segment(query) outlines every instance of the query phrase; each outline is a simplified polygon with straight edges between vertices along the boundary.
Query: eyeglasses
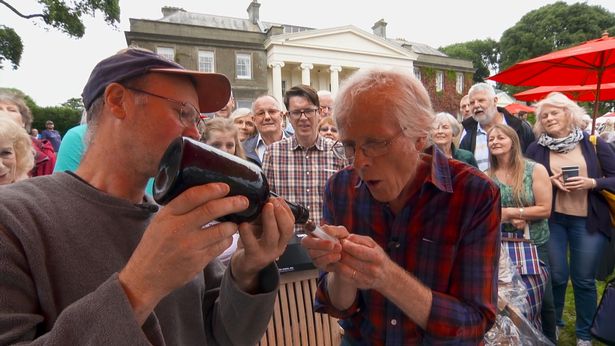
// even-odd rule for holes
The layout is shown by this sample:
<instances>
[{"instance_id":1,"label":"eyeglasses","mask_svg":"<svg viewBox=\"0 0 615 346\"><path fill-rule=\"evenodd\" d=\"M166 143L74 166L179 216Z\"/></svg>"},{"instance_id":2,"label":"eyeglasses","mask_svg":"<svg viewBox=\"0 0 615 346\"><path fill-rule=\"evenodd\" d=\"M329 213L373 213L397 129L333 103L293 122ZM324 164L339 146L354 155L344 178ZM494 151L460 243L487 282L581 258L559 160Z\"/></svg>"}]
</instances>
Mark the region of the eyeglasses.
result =
<instances>
[{"instance_id":1,"label":"eyeglasses","mask_svg":"<svg viewBox=\"0 0 615 346\"><path fill-rule=\"evenodd\" d=\"M262 118L267 114L271 116L276 116L280 114L281 112L280 110L276 109L263 109L254 113L253 116L256 118Z\"/></svg>"},{"instance_id":2,"label":"eyeglasses","mask_svg":"<svg viewBox=\"0 0 615 346\"><path fill-rule=\"evenodd\" d=\"M180 107L178 115L180 121L184 127L198 126L204 117L196 107L188 102L184 102L163 96L152 93L147 91L135 88L124 86L126 89L162 99L178 104Z\"/></svg>"},{"instance_id":3,"label":"eyeglasses","mask_svg":"<svg viewBox=\"0 0 615 346\"><path fill-rule=\"evenodd\" d=\"M317 114L318 108L308 108L310 109L297 110L289 111L288 113L292 118L296 119L300 119L301 115L305 115L307 119L312 118Z\"/></svg>"},{"instance_id":4,"label":"eyeglasses","mask_svg":"<svg viewBox=\"0 0 615 346\"><path fill-rule=\"evenodd\" d=\"M330 112L333 111L333 106L321 106L319 107L321 111L325 111L326 110Z\"/></svg>"},{"instance_id":5,"label":"eyeglasses","mask_svg":"<svg viewBox=\"0 0 615 346\"><path fill-rule=\"evenodd\" d=\"M404 133L405 128L391 138L387 140L366 143L360 146L359 147L363 155L367 157L373 158L385 155L388 151L390 145ZM332 149L333 153L339 158L348 160L348 162L352 163L354 159L356 150L354 143L345 143L338 141L334 143Z\"/></svg>"}]
</instances>

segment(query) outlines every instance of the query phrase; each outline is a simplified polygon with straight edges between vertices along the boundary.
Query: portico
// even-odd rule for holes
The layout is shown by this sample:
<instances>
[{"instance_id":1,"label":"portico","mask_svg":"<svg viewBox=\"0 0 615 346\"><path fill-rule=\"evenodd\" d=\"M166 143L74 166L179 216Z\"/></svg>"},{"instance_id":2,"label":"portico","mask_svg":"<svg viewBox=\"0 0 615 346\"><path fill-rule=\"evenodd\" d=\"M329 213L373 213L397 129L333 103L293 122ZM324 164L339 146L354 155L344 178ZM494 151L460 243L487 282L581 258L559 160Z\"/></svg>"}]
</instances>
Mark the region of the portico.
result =
<instances>
[{"instance_id":1,"label":"portico","mask_svg":"<svg viewBox=\"0 0 615 346\"><path fill-rule=\"evenodd\" d=\"M339 87L340 82L357 70L376 65L407 68L412 71L414 66L413 62L417 59L417 54L403 48L396 44L352 26L346 26L337 28L305 31L296 33L271 36L265 43L267 54L268 76L268 88L277 99L282 101L284 90L298 84L304 84L309 85L318 90L325 89L335 94Z\"/></svg>"}]
</instances>

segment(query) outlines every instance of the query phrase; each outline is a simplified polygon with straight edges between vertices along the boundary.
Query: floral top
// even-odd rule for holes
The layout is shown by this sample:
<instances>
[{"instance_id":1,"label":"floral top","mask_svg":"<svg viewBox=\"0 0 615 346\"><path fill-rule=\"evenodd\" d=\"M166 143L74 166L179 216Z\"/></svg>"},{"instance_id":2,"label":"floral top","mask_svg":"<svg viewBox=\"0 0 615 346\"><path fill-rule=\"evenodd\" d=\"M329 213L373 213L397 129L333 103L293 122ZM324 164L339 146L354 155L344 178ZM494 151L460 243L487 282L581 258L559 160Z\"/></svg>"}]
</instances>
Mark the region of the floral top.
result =
<instances>
[{"instance_id":1,"label":"floral top","mask_svg":"<svg viewBox=\"0 0 615 346\"><path fill-rule=\"evenodd\" d=\"M533 183L532 175L534 167L536 163L533 161L525 159L525 168L523 182L524 195L523 202L523 206L519 206L513 199L512 187L501 182L496 178L493 179L500 189L501 197L501 204L502 208L509 207L527 207L536 205L532 187ZM530 232L530 239L537 245L543 245L548 241L549 237L548 219L541 219L539 220L527 220ZM515 232L520 231L516 229L509 223L502 224L502 230L505 232Z\"/></svg>"}]
</instances>

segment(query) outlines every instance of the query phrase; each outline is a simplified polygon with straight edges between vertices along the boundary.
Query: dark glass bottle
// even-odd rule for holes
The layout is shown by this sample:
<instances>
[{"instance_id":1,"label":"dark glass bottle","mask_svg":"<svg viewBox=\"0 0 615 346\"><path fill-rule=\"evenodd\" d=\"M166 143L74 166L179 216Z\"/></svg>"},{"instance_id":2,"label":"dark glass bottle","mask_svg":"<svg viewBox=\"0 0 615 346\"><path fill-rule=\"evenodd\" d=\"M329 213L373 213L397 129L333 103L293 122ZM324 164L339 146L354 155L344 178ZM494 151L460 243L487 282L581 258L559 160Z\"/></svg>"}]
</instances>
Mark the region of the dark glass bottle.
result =
<instances>
[{"instance_id":1,"label":"dark glass bottle","mask_svg":"<svg viewBox=\"0 0 615 346\"><path fill-rule=\"evenodd\" d=\"M227 215L217 220L222 221L228 221L239 223L254 220L260 213L269 196L278 196L269 191L269 185L260 167L250 162L208 145L186 137L180 137L173 141L167 149L161 160L154 184L154 199L160 204L166 204L187 189L194 186L215 182L223 182L230 186L229 196L242 195L247 197L249 201L249 207L243 212ZM309 218L309 212L305 207L286 201L295 217L295 223L304 224Z\"/></svg>"}]
</instances>

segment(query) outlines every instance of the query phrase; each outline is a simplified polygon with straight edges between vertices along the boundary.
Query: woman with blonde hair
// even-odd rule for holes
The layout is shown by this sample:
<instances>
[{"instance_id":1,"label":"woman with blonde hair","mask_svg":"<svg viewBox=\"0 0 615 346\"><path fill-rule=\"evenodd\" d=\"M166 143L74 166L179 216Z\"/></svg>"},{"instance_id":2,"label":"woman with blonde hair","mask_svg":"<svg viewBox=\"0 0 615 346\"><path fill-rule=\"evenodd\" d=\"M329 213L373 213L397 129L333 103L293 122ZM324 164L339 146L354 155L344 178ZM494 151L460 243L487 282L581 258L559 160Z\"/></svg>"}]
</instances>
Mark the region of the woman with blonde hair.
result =
<instances>
[{"instance_id":1,"label":"woman with blonde hair","mask_svg":"<svg viewBox=\"0 0 615 346\"><path fill-rule=\"evenodd\" d=\"M549 262L548 243L549 235L548 219L551 213L552 193L549 182L549 176L545 167L523 157L519 137L514 129L504 124L497 124L488 131L488 143L490 167L487 173L500 188L501 200L502 239L503 245L518 268L528 291L529 308L528 319L550 339L555 343L556 337L555 315L552 291L548 274ZM518 261L521 246L524 253L537 256L533 260L545 262L543 268L536 263L532 263L524 256L523 261ZM520 241L531 243L523 245Z\"/></svg>"},{"instance_id":2,"label":"woman with blonde hair","mask_svg":"<svg viewBox=\"0 0 615 346\"><path fill-rule=\"evenodd\" d=\"M239 139L239 131L233 123L233 121L227 118L217 117L205 122L204 126L204 130L202 134L201 141L202 142L239 157L246 160L245 152Z\"/></svg>"},{"instance_id":3,"label":"woman with blonde hair","mask_svg":"<svg viewBox=\"0 0 615 346\"><path fill-rule=\"evenodd\" d=\"M31 138L27 133L24 128L20 127L16 122L6 117L0 116L0 185L9 184L28 178L28 174L34 165L34 155Z\"/></svg>"},{"instance_id":4,"label":"woman with blonde hair","mask_svg":"<svg viewBox=\"0 0 615 346\"><path fill-rule=\"evenodd\" d=\"M603 249L611 236L611 225L608 206L600 191L604 188L615 192L615 154L610 146L598 136L596 146L591 143L589 135L581 130L583 118L585 111L574 102L561 93L551 93L536 105L537 121L533 129L538 139L527 148L526 156L545 166L549 173L553 194L552 213L549 219L550 238L548 243L557 323L563 327L562 315L569 274L572 280L576 313L576 329L577 345L591 345L590 328L597 303L597 296L595 280L597 266Z\"/></svg>"},{"instance_id":5,"label":"woman with blonde hair","mask_svg":"<svg viewBox=\"0 0 615 346\"><path fill-rule=\"evenodd\" d=\"M201 137L201 142L209 145L241 158L242 159L246 159L245 152L239 140L239 131L230 118L217 117L204 122L204 130ZM228 265L233 253L236 251L239 238L239 234L235 233L233 236L233 242L218 258L223 264Z\"/></svg>"}]
</instances>

